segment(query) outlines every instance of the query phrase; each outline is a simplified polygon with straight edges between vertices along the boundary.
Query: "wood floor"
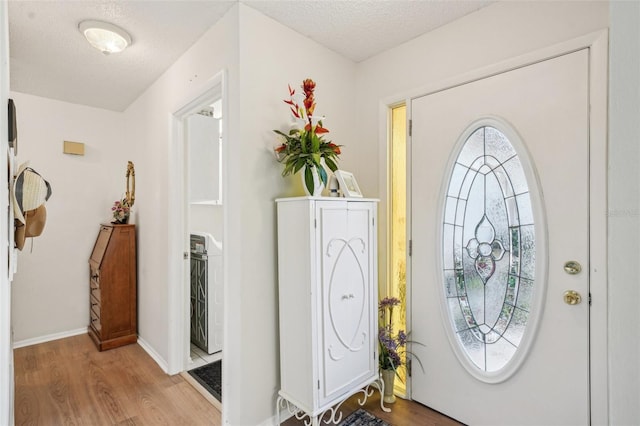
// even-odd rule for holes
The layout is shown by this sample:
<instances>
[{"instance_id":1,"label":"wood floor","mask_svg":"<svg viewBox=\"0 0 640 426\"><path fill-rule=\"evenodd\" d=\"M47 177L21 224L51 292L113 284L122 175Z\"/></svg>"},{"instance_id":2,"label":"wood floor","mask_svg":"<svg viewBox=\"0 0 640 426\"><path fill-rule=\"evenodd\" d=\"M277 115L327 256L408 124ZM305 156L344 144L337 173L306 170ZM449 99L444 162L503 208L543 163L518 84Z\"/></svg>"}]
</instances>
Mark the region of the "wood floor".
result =
<instances>
[{"instance_id":1,"label":"wood floor","mask_svg":"<svg viewBox=\"0 0 640 426\"><path fill-rule=\"evenodd\" d=\"M221 415L208 401L179 375L168 377L139 345L134 344L99 353L88 335L80 335L15 350L15 425L65 425L90 426L113 425L214 425L221 426Z\"/></svg>"},{"instance_id":2,"label":"wood floor","mask_svg":"<svg viewBox=\"0 0 640 426\"><path fill-rule=\"evenodd\" d=\"M133 344L99 353L88 335L80 335L15 350L15 425L65 425L90 426L115 425L158 425L221 426L221 413L179 375L167 376L139 345ZM416 403L399 399L391 407L393 412L385 413L380 410L378 394L374 394L365 405L365 409L393 426L452 426L460 423ZM343 418L359 408L356 395L342 405ZM293 418L282 424L288 426L296 426L305 424Z\"/></svg>"}]
</instances>

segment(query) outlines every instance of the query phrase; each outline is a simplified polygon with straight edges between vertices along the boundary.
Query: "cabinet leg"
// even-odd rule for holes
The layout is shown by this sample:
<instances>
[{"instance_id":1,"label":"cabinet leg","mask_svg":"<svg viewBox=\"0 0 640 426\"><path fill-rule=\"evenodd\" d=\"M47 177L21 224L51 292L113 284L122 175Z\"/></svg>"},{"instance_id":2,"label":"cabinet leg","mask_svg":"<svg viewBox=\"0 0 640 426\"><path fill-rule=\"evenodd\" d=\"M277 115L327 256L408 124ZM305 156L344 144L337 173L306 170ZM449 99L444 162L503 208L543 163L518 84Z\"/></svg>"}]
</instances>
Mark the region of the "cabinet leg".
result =
<instances>
[{"instance_id":1,"label":"cabinet leg","mask_svg":"<svg viewBox=\"0 0 640 426\"><path fill-rule=\"evenodd\" d=\"M276 426L280 426L281 425L280 412L280 408L282 401L282 397L280 396L279 395L276 401Z\"/></svg>"},{"instance_id":2,"label":"cabinet leg","mask_svg":"<svg viewBox=\"0 0 640 426\"><path fill-rule=\"evenodd\" d=\"M391 412L390 408L384 406L384 383L381 377L374 382L374 383L378 389L380 394L380 406L383 412Z\"/></svg>"}]
</instances>

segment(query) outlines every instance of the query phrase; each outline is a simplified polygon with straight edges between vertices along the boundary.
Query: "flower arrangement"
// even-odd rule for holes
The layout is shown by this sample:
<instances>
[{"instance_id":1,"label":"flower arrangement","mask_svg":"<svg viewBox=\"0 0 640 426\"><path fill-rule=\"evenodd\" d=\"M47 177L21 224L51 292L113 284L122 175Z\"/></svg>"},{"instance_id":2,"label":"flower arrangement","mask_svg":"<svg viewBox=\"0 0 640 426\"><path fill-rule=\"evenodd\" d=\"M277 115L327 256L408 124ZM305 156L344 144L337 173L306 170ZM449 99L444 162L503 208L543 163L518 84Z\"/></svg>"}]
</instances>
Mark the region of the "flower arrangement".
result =
<instances>
[{"instance_id":1,"label":"flower arrangement","mask_svg":"<svg viewBox=\"0 0 640 426\"><path fill-rule=\"evenodd\" d=\"M111 208L114 220L111 222L114 223L124 224L128 223L128 219L130 214L131 208L129 201L126 197L124 199L115 201L113 207Z\"/></svg>"},{"instance_id":2,"label":"flower arrangement","mask_svg":"<svg viewBox=\"0 0 640 426\"><path fill-rule=\"evenodd\" d=\"M292 129L288 135L278 130L273 131L284 138L284 142L275 148L276 158L284 164L283 176L297 173L305 166L304 182L309 193L314 194L314 181L313 172L318 173L320 179L326 187L328 180L328 176L324 164L332 171L336 171L338 157L341 153L340 146L324 139L323 135L330 131L323 126L322 117L313 116L316 106L314 92L317 83L310 79L305 79L301 87L304 93L304 97L301 107L297 100L301 97L296 95L296 91L289 86L289 98L283 101L289 105L294 117L304 125L304 127Z\"/></svg>"},{"instance_id":3,"label":"flower arrangement","mask_svg":"<svg viewBox=\"0 0 640 426\"><path fill-rule=\"evenodd\" d=\"M410 354L417 360L423 370L421 361L417 357L406 350L407 343L419 343L409 341L407 335L404 330L398 330L397 334L394 333L392 323L394 307L398 306L401 302L398 298L392 297L386 297L379 302L379 309L380 321L378 338L380 347L379 360L380 369L385 370L391 370L395 371L397 376L399 367L406 366L406 361L403 361L403 355Z\"/></svg>"}]
</instances>

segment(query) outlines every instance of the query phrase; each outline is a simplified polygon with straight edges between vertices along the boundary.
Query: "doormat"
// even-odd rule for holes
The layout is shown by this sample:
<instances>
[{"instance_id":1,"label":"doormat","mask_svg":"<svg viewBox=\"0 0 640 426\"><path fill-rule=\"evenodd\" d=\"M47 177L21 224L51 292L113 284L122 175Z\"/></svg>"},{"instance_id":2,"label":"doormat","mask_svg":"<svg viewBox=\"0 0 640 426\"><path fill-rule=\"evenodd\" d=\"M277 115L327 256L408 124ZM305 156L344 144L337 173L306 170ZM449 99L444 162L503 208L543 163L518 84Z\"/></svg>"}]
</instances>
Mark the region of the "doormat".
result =
<instances>
[{"instance_id":1,"label":"doormat","mask_svg":"<svg viewBox=\"0 0 640 426\"><path fill-rule=\"evenodd\" d=\"M219 401L221 402L221 398L222 390L221 391L222 379L221 368L222 360L220 360L188 371L188 373L212 395Z\"/></svg>"},{"instance_id":2,"label":"doormat","mask_svg":"<svg viewBox=\"0 0 640 426\"><path fill-rule=\"evenodd\" d=\"M339 424L339 426L391 426L381 419L368 412L363 409L358 409L358 410L349 415L344 421Z\"/></svg>"}]
</instances>

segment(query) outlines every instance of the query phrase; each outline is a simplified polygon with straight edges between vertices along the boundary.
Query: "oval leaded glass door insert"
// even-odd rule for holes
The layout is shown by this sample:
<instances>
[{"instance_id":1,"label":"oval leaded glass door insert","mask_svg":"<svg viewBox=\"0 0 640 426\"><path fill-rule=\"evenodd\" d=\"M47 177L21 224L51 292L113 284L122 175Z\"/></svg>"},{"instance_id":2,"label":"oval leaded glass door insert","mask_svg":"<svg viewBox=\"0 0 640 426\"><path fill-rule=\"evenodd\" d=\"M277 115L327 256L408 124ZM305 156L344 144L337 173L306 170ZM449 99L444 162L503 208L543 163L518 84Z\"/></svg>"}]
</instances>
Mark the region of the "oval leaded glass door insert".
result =
<instances>
[{"instance_id":1,"label":"oval leaded glass door insert","mask_svg":"<svg viewBox=\"0 0 640 426\"><path fill-rule=\"evenodd\" d=\"M443 221L442 246L445 303L452 327L453 342L459 357L467 369L482 380L498 375L511 361L523 344L523 338L531 322L536 264L536 245L530 188L521 159L512 143L503 132L492 126L483 125L472 128L454 160L446 191Z\"/></svg>"}]
</instances>

